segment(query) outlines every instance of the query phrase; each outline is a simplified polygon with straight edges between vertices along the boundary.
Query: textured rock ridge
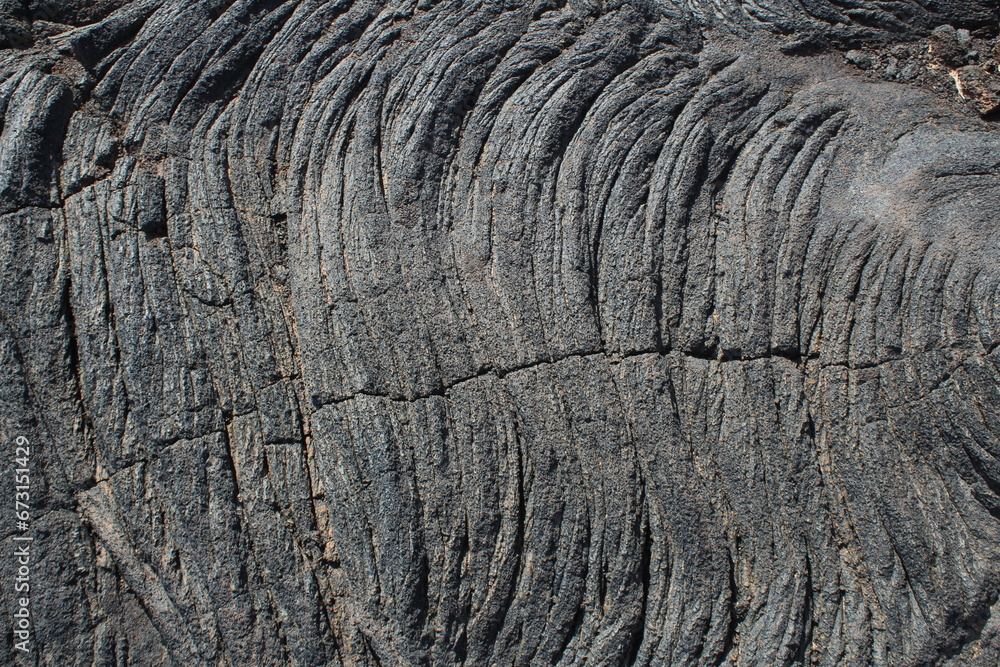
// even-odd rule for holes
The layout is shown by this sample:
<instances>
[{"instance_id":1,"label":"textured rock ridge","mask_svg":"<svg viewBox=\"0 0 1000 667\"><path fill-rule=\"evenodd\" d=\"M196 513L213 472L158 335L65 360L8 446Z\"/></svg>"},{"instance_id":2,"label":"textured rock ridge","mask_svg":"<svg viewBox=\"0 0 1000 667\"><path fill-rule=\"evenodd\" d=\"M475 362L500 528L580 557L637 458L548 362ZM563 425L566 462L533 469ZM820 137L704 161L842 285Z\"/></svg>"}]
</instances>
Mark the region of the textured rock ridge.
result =
<instances>
[{"instance_id":1,"label":"textured rock ridge","mask_svg":"<svg viewBox=\"0 0 1000 667\"><path fill-rule=\"evenodd\" d=\"M10 637L14 559L0 556L7 659L42 665L997 665L1000 651L1000 132L955 93L867 77L840 52L916 43L944 23L994 44L999 12L991 1L833 0L582 2L177 1L0 3L0 307L0 437L33 442L33 654L20 657Z\"/></svg>"}]
</instances>

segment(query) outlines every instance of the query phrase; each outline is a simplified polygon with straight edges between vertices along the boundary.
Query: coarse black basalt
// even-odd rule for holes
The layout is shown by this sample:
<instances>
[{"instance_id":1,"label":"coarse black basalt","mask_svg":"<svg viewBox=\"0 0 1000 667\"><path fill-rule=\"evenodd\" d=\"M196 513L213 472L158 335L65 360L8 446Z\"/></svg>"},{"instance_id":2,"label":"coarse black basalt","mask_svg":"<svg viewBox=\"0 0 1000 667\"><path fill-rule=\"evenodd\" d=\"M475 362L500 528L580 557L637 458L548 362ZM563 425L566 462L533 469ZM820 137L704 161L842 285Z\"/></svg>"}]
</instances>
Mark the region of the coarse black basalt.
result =
<instances>
[{"instance_id":1,"label":"coarse black basalt","mask_svg":"<svg viewBox=\"0 0 1000 667\"><path fill-rule=\"evenodd\" d=\"M6 457L0 462L0 664L72 666L709 666L983 666L1000 665L1000 9L994 0L807 0L469 1L447 0L0 0L0 433ZM31 650L18 648L14 504L15 438L31 441Z\"/></svg>"}]
</instances>

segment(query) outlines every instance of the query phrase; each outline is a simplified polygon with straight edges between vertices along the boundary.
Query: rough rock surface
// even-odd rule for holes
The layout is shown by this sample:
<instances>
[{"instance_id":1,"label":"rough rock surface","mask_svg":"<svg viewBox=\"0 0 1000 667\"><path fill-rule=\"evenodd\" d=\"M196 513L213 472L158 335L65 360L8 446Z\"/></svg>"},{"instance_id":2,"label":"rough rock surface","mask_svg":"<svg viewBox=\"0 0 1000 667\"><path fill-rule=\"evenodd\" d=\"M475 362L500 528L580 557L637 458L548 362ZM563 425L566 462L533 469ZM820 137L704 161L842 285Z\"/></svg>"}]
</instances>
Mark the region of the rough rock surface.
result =
<instances>
[{"instance_id":1,"label":"rough rock surface","mask_svg":"<svg viewBox=\"0 0 1000 667\"><path fill-rule=\"evenodd\" d=\"M923 75L873 77L843 55L886 64L890 49L959 36L968 44L994 44L998 6L991 0L696 0L580 1L114 0L104 3L2 0L0 67L0 425L5 509L13 495L13 438L32 441L32 653L22 656L11 640L14 520L4 508L2 661L49 665L997 665L1000 650L1000 131L950 87L921 86Z\"/></svg>"}]
</instances>

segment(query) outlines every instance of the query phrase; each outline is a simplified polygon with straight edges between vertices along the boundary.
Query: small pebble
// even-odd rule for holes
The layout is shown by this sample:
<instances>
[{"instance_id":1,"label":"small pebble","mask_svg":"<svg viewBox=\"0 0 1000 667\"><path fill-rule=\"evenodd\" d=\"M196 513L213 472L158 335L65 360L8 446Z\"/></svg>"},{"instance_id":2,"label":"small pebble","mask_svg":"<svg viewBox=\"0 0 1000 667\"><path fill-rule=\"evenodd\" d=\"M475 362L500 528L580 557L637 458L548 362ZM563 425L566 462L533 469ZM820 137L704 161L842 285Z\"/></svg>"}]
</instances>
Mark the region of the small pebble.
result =
<instances>
[{"instance_id":1,"label":"small pebble","mask_svg":"<svg viewBox=\"0 0 1000 667\"><path fill-rule=\"evenodd\" d=\"M885 71L885 75L889 78L895 78L899 72L899 63L896 58L890 57L888 66Z\"/></svg>"},{"instance_id":2,"label":"small pebble","mask_svg":"<svg viewBox=\"0 0 1000 667\"><path fill-rule=\"evenodd\" d=\"M900 73L899 78L904 81L910 81L916 78L920 71L920 67L915 63L909 63L903 67Z\"/></svg>"},{"instance_id":3,"label":"small pebble","mask_svg":"<svg viewBox=\"0 0 1000 667\"><path fill-rule=\"evenodd\" d=\"M845 56L847 60L862 69L868 69L872 67L873 62L871 57L861 51L855 50L851 50L846 53Z\"/></svg>"}]
</instances>

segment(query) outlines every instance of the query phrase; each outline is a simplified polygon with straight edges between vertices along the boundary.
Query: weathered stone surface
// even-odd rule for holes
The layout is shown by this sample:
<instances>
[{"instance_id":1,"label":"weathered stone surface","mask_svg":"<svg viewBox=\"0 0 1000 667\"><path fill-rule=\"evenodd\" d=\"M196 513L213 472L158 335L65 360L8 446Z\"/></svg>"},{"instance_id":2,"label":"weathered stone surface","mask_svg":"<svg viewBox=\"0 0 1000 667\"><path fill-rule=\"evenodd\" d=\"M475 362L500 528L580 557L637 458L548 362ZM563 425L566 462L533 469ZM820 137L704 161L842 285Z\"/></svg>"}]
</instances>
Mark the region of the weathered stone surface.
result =
<instances>
[{"instance_id":1,"label":"weathered stone surface","mask_svg":"<svg viewBox=\"0 0 1000 667\"><path fill-rule=\"evenodd\" d=\"M991 74L979 66L965 66L955 72L954 76L959 93L965 98L971 99L982 114L988 116L1000 110L1000 77Z\"/></svg>"},{"instance_id":2,"label":"weathered stone surface","mask_svg":"<svg viewBox=\"0 0 1000 667\"><path fill-rule=\"evenodd\" d=\"M33 442L33 639L26 665L997 665L1000 654L1000 132L931 72L933 28L950 25L963 55L996 38L998 14L992 0L458 2L136 0L0 4L0 25L17 27L0 58L0 436ZM10 636L15 559L1 556L5 659L19 658ZM13 452L5 449L3 498L13 498ZM872 65L863 73L843 56L853 49ZM4 554L16 531L5 512Z\"/></svg>"}]
</instances>

